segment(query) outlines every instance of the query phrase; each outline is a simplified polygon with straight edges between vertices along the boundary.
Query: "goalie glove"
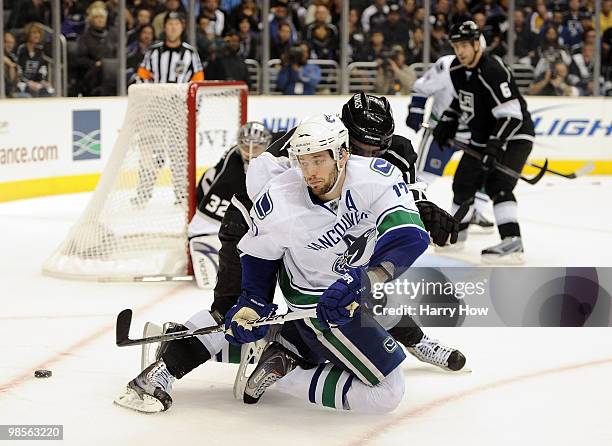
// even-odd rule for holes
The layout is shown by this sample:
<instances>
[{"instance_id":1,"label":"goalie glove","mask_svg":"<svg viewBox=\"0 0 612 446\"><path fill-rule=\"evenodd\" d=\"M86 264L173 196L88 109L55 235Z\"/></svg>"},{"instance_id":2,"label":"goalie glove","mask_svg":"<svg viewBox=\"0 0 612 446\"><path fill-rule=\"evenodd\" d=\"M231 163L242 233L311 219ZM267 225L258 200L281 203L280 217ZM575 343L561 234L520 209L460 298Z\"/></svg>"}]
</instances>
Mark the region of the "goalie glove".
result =
<instances>
[{"instance_id":1,"label":"goalie glove","mask_svg":"<svg viewBox=\"0 0 612 446\"><path fill-rule=\"evenodd\" d=\"M233 344L237 345L254 342L263 338L267 333L269 326L252 327L247 322L269 316L275 313L277 305L270 303L259 297L252 295L248 295L243 291L236 304L228 312L225 318L226 340Z\"/></svg>"}]
</instances>

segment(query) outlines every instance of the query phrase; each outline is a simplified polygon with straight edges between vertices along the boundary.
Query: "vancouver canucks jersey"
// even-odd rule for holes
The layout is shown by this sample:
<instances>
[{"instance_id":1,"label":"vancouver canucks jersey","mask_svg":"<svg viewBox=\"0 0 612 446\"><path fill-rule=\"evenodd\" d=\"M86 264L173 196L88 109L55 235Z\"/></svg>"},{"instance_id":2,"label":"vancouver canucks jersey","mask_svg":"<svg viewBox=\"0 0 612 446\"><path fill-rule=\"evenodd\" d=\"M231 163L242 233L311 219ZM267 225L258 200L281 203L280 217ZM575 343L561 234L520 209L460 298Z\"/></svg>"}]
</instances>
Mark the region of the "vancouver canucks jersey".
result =
<instances>
[{"instance_id":1,"label":"vancouver canucks jersey","mask_svg":"<svg viewBox=\"0 0 612 446\"><path fill-rule=\"evenodd\" d=\"M254 200L251 216L253 221L250 231L243 237L238 246L243 253L266 260L282 259L279 275L279 284L290 308L294 310L314 307L323 291L346 272L348 267L368 266L372 260L376 265L387 259L376 247L382 241L394 240L394 230L412 231L419 240L429 240L412 197L399 169L384 159L351 156L347 163L345 180L340 199L324 204L309 191L298 168L291 168L272 178ZM247 173L247 185L251 176L270 171L270 164L279 162L272 156L261 156L252 162Z\"/></svg>"},{"instance_id":2,"label":"vancouver canucks jersey","mask_svg":"<svg viewBox=\"0 0 612 446\"><path fill-rule=\"evenodd\" d=\"M425 98L433 97L433 102L431 114L431 120L436 123L451 103L453 99L453 85L451 81L449 68L455 58L454 54L441 57L414 83L412 95Z\"/></svg>"}]
</instances>

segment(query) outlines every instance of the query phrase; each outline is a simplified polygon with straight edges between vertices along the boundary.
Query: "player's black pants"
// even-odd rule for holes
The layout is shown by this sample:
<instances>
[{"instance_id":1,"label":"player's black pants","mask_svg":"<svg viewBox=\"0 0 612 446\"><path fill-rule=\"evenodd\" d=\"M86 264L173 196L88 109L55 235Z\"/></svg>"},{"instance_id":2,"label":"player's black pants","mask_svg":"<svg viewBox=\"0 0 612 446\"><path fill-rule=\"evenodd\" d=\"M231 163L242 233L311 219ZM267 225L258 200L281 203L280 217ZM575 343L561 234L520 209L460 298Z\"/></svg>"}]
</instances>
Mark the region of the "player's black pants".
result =
<instances>
[{"instance_id":1,"label":"player's black pants","mask_svg":"<svg viewBox=\"0 0 612 446\"><path fill-rule=\"evenodd\" d=\"M513 192L518 180L497 170L493 170L487 174L483 170L481 161L469 155L464 153L459 163L453 182L454 204L459 205L473 198L477 191L483 187L488 196L492 199L499 232L501 237L520 236L520 228L515 216L516 212L516 199ZM506 149L500 157L499 162L517 172L521 172L532 149L533 142L525 140L508 141Z\"/></svg>"}]
</instances>

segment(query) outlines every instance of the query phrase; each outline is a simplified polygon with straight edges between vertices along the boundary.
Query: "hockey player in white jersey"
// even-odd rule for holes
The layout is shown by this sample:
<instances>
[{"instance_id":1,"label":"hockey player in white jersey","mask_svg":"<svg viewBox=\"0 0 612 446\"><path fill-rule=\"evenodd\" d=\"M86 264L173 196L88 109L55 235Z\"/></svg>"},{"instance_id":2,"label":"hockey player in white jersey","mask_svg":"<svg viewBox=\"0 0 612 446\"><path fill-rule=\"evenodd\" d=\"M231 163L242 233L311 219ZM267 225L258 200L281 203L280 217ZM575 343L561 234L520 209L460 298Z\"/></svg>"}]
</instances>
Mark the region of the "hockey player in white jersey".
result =
<instances>
[{"instance_id":1,"label":"hockey player in white jersey","mask_svg":"<svg viewBox=\"0 0 612 446\"><path fill-rule=\"evenodd\" d=\"M425 115L426 100L431 97L433 101L429 118L429 128L434 128L453 99L453 87L450 77L449 67L456 56L448 55L439 58L414 84L406 121L406 125L418 133ZM421 141L418 150L417 172L420 178L430 183L438 176L442 176L445 168L455 151L453 147L442 147L431 137L426 141ZM459 243L442 249L454 250L461 247L466 235L465 228L470 224L470 230L491 234L494 230L494 224L485 217L485 213L490 209L490 201L485 193L478 191L475 197L474 207L465 216L462 223ZM460 123L455 139L465 143L469 143L470 137L469 130L464 123ZM486 47L486 43L481 42L482 47ZM459 206L454 206L454 212Z\"/></svg>"},{"instance_id":2,"label":"hockey player in white jersey","mask_svg":"<svg viewBox=\"0 0 612 446\"><path fill-rule=\"evenodd\" d=\"M231 342L239 344L253 342L265 336L267 327L252 328L245 322L272 313L276 307L267 296L280 264L279 283L288 307L292 310L316 308L317 317L288 323L282 326L280 343L274 342L269 345L247 383L243 400L249 404L258 401L265 389L281 378L277 389L306 401L340 410L381 413L396 409L404 393L404 375L398 367L406 356L398 344L360 305L375 284L394 279L411 265L427 248L429 240L411 194L399 170L386 160L349 155L348 132L337 116L321 114L303 121L292 135L288 150L295 167L276 176L265 185L254 201L251 231L240 240L243 291L237 303L226 315L226 337ZM278 161L264 154L254 161L247 175L247 188L252 192L251 177L269 169L267 165Z\"/></svg>"}]
</instances>

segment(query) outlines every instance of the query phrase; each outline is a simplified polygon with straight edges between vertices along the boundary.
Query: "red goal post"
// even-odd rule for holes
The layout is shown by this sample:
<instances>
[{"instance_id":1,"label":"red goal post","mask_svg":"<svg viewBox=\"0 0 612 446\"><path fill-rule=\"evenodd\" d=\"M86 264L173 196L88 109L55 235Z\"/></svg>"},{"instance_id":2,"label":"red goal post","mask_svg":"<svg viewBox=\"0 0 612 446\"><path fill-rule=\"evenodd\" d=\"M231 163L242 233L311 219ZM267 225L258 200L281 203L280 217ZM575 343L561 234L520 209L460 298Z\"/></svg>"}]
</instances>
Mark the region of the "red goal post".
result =
<instances>
[{"instance_id":1,"label":"red goal post","mask_svg":"<svg viewBox=\"0 0 612 446\"><path fill-rule=\"evenodd\" d=\"M65 239L43 266L43 273L57 277L81 280L116 281L131 281L151 277L169 278L185 276L191 273L187 234L187 227L196 210L196 170L215 165L227 150L235 144L239 128L247 119L247 87L243 82L201 81L188 84L140 84L131 86L128 93L128 104L123 124L98 184L86 208Z\"/></svg>"}]
</instances>

